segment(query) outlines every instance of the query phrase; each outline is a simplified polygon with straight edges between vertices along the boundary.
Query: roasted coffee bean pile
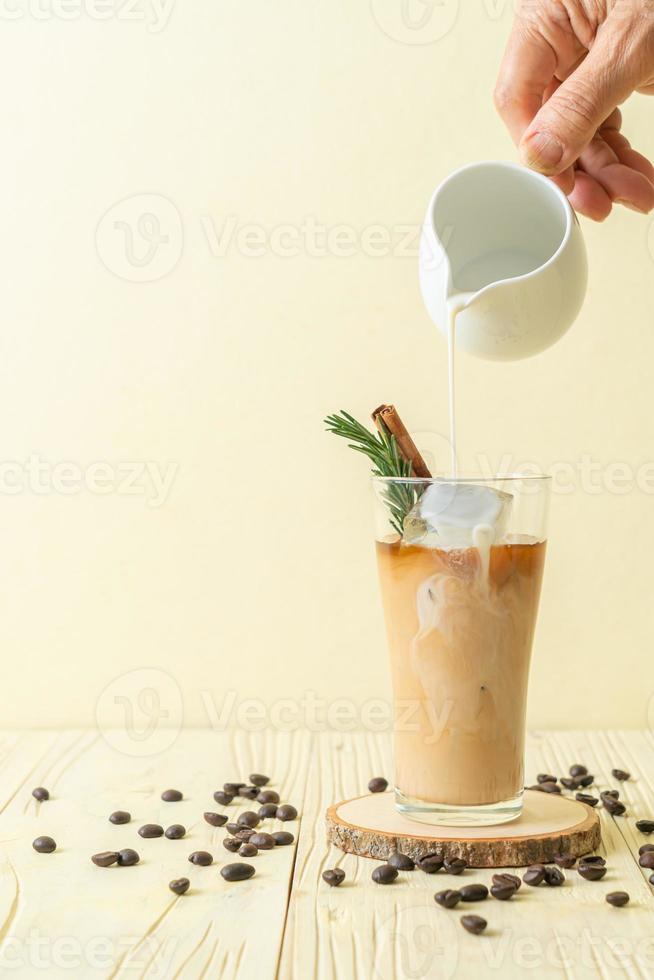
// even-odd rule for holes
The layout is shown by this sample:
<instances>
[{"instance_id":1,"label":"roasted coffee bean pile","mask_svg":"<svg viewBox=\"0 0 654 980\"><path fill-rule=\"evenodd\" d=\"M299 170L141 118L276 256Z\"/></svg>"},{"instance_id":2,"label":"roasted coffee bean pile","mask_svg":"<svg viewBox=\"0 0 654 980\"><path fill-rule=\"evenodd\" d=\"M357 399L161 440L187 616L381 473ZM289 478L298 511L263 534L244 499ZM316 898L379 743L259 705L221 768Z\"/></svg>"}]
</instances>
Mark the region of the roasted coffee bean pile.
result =
<instances>
[{"instance_id":1,"label":"roasted coffee bean pile","mask_svg":"<svg viewBox=\"0 0 654 980\"><path fill-rule=\"evenodd\" d=\"M206 824L213 828L225 827L228 834L221 843L229 851L250 858L256 857L260 852L291 845L295 840L294 834L284 829L269 833L261 829L260 824L265 820L275 819L281 822L289 822L298 818L298 810L291 804L282 802L278 792L267 788L271 777L260 773L252 773L248 783L225 783L222 790L217 790L213 795L215 801L227 807L234 801L256 800L260 805L258 810L245 810L237 814L235 820L231 822L226 814L205 810L203 817ZM126 867L139 863L140 855L130 847L119 850L105 850L91 855L91 862L99 868ZM169 840L181 840L187 835L187 828L181 824L171 824L166 829L158 823L144 823L137 830L138 835L145 840L165 837ZM234 882L249 879L255 874L255 867L244 863L230 863L221 868L220 873L225 881ZM195 850L188 855L188 861L196 867L210 867L215 857L207 850ZM53 838L41 835L32 842L33 849L40 853L53 853L57 846ZM190 881L186 876L170 880L167 887L177 896L183 895L190 889ZM108 816L109 823L120 826L131 822L131 813L117 809ZM159 796L164 803L175 803L184 800L184 793L177 789L166 789ZM50 799L50 792L42 786L32 789L32 796L40 803ZM333 883L338 885L345 875L336 869Z\"/></svg>"},{"instance_id":2,"label":"roasted coffee bean pile","mask_svg":"<svg viewBox=\"0 0 654 980\"><path fill-rule=\"evenodd\" d=\"M626 806L619 798L619 791L615 789L604 790L600 792L598 796L582 791L595 784L595 777L583 764L574 764L569 769L569 775L559 777L555 775L542 773L537 775L537 782L528 789L551 793L562 793L562 789L575 793L575 799L592 807L597 806L601 802L604 808L614 817L623 816L626 812ZM612 777L620 782L628 781L632 777L629 772L620 768L613 768Z\"/></svg>"},{"instance_id":3,"label":"roasted coffee bean pile","mask_svg":"<svg viewBox=\"0 0 654 980\"><path fill-rule=\"evenodd\" d=\"M467 884L457 889L445 888L434 893L434 901L444 909L453 909L463 902L471 903L484 901L490 896L499 901L510 901L524 883L530 886L561 887L566 879L562 869L576 869L580 876L590 881L601 880L607 873L605 858L597 855L590 855L578 859L570 853L560 853L553 856L554 865L534 864L525 870L521 879L518 875L507 872L493 874L491 887L478 883ZM570 766L569 776L558 777L549 773L538 774L536 784L529 788L542 792L561 794L564 789L575 794L576 799L594 808L601 800L603 807L613 816L623 815L627 809L619 799L619 791L615 789L603 790L598 797L582 791L595 784L595 778L582 763ZM374 868L371 877L376 884L388 885L397 881L400 872L422 871L427 874L461 875L468 866L463 858L450 858L437 851L415 859L396 850L390 854L386 862ZM462 915L461 926L472 934L479 935L487 928L487 920L477 915ZM338 887L345 879L345 872L340 868L323 870L322 879L331 887ZM654 870L654 844L642 844L639 851L641 867ZM630 898L628 892L614 891L606 894L605 901L615 908L627 905ZM374 777L367 785L370 793L386 792L389 783L382 777ZM636 827L644 834L654 833L654 820L644 819L636 821ZM629 780L632 776L625 770L617 768L612 770L612 777L621 782ZM649 881L654 885L654 872Z\"/></svg>"}]
</instances>

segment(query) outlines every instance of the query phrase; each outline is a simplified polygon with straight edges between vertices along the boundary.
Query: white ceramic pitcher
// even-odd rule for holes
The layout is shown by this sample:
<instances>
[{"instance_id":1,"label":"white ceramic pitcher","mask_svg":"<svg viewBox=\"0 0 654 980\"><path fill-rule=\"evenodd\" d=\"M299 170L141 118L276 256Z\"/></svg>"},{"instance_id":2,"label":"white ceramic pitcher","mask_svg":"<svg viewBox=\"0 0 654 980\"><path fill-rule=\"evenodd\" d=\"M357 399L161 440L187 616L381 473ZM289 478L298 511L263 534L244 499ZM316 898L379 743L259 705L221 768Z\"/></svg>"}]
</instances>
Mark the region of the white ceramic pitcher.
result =
<instances>
[{"instance_id":1,"label":"white ceramic pitcher","mask_svg":"<svg viewBox=\"0 0 654 980\"><path fill-rule=\"evenodd\" d=\"M578 220L565 195L547 178L518 165L505 162L483 162L464 167L447 178L435 192L429 206L423 230L420 253L420 283L428 313L443 333L447 333L448 303L458 293L465 304L456 321L456 347L488 360L511 360L532 356L556 342L571 326L581 307L587 286L587 265L585 248Z\"/></svg>"}]
</instances>

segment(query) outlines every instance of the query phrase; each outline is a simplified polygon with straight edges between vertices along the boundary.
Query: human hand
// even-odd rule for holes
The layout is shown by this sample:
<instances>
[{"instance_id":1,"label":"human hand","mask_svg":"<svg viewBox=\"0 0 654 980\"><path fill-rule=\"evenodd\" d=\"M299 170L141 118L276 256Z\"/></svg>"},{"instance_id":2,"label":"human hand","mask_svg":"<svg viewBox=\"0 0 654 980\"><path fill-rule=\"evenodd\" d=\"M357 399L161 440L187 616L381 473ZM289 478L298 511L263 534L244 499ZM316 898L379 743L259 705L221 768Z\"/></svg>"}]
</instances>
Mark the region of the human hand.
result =
<instances>
[{"instance_id":1,"label":"human hand","mask_svg":"<svg viewBox=\"0 0 654 980\"><path fill-rule=\"evenodd\" d=\"M622 116L618 106L635 91L654 94L654 0L522 0L503 60L495 92L495 105L519 149L524 164L552 177L567 195L575 209L596 220L605 220L615 202L646 214L654 208L654 168L649 160L634 150L621 132Z\"/></svg>"}]
</instances>

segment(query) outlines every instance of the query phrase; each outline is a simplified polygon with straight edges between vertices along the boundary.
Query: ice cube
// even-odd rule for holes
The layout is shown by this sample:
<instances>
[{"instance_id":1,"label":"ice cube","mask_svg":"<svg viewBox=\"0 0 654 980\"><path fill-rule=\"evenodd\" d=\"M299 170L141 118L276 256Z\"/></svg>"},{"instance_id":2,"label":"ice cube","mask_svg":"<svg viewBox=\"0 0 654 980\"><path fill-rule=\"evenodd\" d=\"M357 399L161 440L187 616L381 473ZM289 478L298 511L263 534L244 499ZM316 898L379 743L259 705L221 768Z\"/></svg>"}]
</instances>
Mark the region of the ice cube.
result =
<instances>
[{"instance_id":1,"label":"ice cube","mask_svg":"<svg viewBox=\"0 0 654 980\"><path fill-rule=\"evenodd\" d=\"M506 532L512 500L511 494L481 484L449 483L444 481L431 483L404 521L404 543L423 547L462 548L473 546L473 530L481 525L490 526L494 531L493 540L498 542Z\"/></svg>"}]
</instances>

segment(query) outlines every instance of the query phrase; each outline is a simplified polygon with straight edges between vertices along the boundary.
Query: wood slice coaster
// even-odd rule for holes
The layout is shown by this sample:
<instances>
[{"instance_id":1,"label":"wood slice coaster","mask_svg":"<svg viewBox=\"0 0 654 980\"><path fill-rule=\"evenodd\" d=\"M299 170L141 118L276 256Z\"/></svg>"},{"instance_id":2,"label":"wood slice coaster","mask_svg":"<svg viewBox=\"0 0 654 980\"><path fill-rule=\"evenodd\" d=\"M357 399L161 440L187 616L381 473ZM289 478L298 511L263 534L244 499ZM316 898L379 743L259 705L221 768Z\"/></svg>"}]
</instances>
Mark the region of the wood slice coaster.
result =
<instances>
[{"instance_id":1,"label":"wood slice coaster","mask_svg":"<svg viewBox=\"0 0 654 980\"><path fill-rule=\"evenodd\" d=\"M512 822L490 827L449 827L426 824L411 820L397 811L392 793L370 794L333 805L328 810L326 816L328 841L346 852L377 859L386 859L398 849L415 860L434 851L440 851L447 857L463 857L470 867L523 867L531 864L551 862L556 854L569 853L577 857L594 852L601 841L600 822L597 813L587 805L561 795L525 790L522 816Z\"/></svg>"}]
</instances>

